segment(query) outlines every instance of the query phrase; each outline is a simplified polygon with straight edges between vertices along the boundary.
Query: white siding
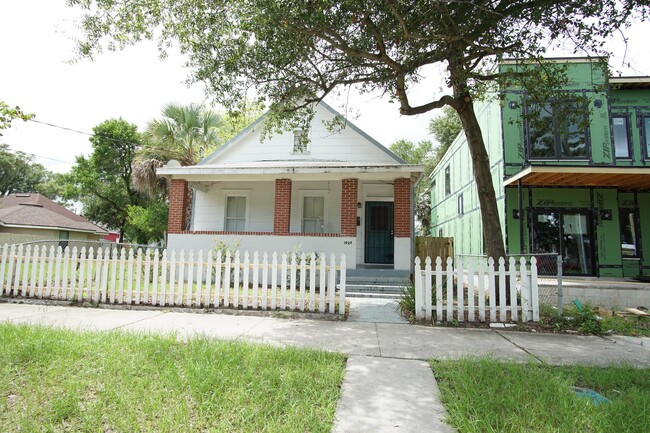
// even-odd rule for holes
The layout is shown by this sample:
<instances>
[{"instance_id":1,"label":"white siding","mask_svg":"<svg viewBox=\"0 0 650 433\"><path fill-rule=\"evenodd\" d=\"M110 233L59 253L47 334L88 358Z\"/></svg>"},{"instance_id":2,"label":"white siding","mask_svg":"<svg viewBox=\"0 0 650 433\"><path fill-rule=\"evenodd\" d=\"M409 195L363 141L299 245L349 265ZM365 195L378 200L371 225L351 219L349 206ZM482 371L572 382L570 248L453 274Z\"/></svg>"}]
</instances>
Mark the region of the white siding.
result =
<instances>
[{"instance_id":1,"label":"white siding","mask_svg":"<svg viewBox=\"0 0 650 433\"><path fill-rule=\"evenodd\" d=\"M292 154L294 140L292 131L274 135L261 142L262 124L257 125L246 135L242 137L230 147L217 154L213 159L205 164L263 161L292 160L304 160L394 163L398 162L350 126L335 133L329 131L323 123L323 120L330 120L335 116L326 109L318 106L309 131L310 145L310 152L306 154Z\"/></svg>"},{"instance_id":2,"label":"white siding","mask_svg":"<svg viewBox=\"0 0 650 433\"><path fill-rule=\"evenodd\" d=\"M243 194L248 197L247 204L247 231L273 231L273 216L275 187L273 182L221 182L212 184L207 193L196 189L194 204L192 230L199 231L224 231L224 223L226 196Z\"/></svg>"}]
</instances>

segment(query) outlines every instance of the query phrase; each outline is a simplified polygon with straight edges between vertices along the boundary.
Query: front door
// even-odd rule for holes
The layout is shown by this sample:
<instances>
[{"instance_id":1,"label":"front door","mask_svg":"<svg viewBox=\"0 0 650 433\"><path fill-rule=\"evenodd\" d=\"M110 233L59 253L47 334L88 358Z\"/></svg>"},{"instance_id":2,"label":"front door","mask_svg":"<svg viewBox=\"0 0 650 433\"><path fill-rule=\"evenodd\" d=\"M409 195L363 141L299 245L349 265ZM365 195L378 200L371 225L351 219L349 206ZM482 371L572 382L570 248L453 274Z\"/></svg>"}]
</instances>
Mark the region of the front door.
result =
<instances>
[{"instance_id":1,"label":"front door","mask_svg":"<svg viewBox=\"0 0 650 433\"><path fill-rule=\"evenodd\" d=\"M585 275L594 275L594 254L592 241L593 235L591 214L586 210L574 210L556 209L550 210L538 209L533 212L533 252L538 253L556 253L562 256L564 274Z\"/></svg>"},{"instance_id":2,"label":"front door","mask_svg":"<svg viewBox=\"0 0 650 433\"><path fill-rule=\"evenodd\" d=\"M390 264L394 264L393 215L393 202L366 202L365 215L365 263Z\"/></svg>"}]
</instances>

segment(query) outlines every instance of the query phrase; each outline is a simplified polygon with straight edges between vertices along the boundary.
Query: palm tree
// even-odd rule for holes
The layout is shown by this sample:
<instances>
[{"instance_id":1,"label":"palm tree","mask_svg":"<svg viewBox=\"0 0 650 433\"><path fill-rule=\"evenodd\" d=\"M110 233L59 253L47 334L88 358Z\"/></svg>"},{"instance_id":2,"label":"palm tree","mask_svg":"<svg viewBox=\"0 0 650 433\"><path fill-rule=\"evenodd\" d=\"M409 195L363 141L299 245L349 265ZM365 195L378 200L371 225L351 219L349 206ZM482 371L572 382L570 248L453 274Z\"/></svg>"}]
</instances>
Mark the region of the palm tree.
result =
<instances>
[{"instance_id":1,"label":"palm tree","mask_svg":"<svg viewBox=\"0 0 650 433\"><path fill-rule=\"evenodd\" d=\"M167 191L165 180L155 175L155 170L173 159L179 161L182 166L195 165L202 157L222 144L219 133L220 128L224 127L224 122L219 114L211 110L206 110L202 105L192 104L185 106L179 104L171 103L163 107L161 119L155 119L149 123L145 137L145 142L135 159L133 170L133 184L136 189L154 195L161 193L166 197Z\"/></svg>"}]
</instances>

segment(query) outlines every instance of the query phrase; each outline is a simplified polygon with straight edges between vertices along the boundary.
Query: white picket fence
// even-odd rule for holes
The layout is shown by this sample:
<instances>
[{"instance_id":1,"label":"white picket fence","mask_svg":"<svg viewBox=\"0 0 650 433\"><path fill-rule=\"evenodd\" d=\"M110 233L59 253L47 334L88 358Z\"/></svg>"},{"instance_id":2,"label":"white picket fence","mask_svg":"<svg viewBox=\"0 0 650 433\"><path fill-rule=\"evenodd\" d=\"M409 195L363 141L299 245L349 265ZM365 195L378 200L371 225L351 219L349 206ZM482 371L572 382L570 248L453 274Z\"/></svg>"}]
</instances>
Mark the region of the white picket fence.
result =
<instances>
[{"instance_id":1,"label":"white picket fence","mask_svg":"<svg viewBox=\"0 0 650 433\"><path fill-rule=\"evenodd\" d=\"M0 294L9 297L48 299L82 302L137 305L200 307L218 307L260 310L291 310L345 314L346 261L343 254L337 266L335 254L331 254L328 264L325 254L299 255L273 252L271 256L266 253L222 254L208 251L206 255L200 250L198 254L163 250L101 249L40 247L28 245L10 245L4 244L0 261Z\"/></svg>"},{"instance_id":2,"label":"white picket fence","mask_svg":"<svg viewBox=\"0 0 650 433\"><path fill-rule=\"evenodd\" d=\"M532 257L528 264L523 256L518 263L513 257L509 259L507 269L505 258L499 258L497 270L493 258L475 263L469 262L465 270L461 261L454 264L451 257L447 259L446 265L443 269L441 257L437 257L433 268L430 257L426 257L424 270L419 257L415 259L415 286L416 318L430 320L435 312L435 321L477 321L485 322L488 311L489 322L524 321L539 321L539 301L536 258ZM509 290L510 303L507 304L506 290ZM499 302L497 306L497 292Z\"/></svg>"}]
</instances>

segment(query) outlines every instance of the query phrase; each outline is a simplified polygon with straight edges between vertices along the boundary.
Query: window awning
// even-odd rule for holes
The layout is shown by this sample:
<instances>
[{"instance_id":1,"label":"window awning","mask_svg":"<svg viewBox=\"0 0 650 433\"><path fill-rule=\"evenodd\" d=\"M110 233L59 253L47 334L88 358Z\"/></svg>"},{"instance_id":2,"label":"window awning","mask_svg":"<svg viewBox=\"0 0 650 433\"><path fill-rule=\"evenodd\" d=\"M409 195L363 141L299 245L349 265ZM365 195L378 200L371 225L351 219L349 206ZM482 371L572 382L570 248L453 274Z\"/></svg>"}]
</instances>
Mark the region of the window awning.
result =
<instances>
[{"instance_id":1,"label":"window awning","mask_svg":"<svg viewBox=\"0 0 650 433\"><path fill-rule=\"evenodd\" d=\"M650 167L597 167L591 166L587 167L551 166L530 166L515 175L508 178L504 181L504 187L516 187L519 181L525 186L544 186L551 187L555 186L594 187L615 187L630 190L650 190Z\"/></svg>"}]
</instances>

